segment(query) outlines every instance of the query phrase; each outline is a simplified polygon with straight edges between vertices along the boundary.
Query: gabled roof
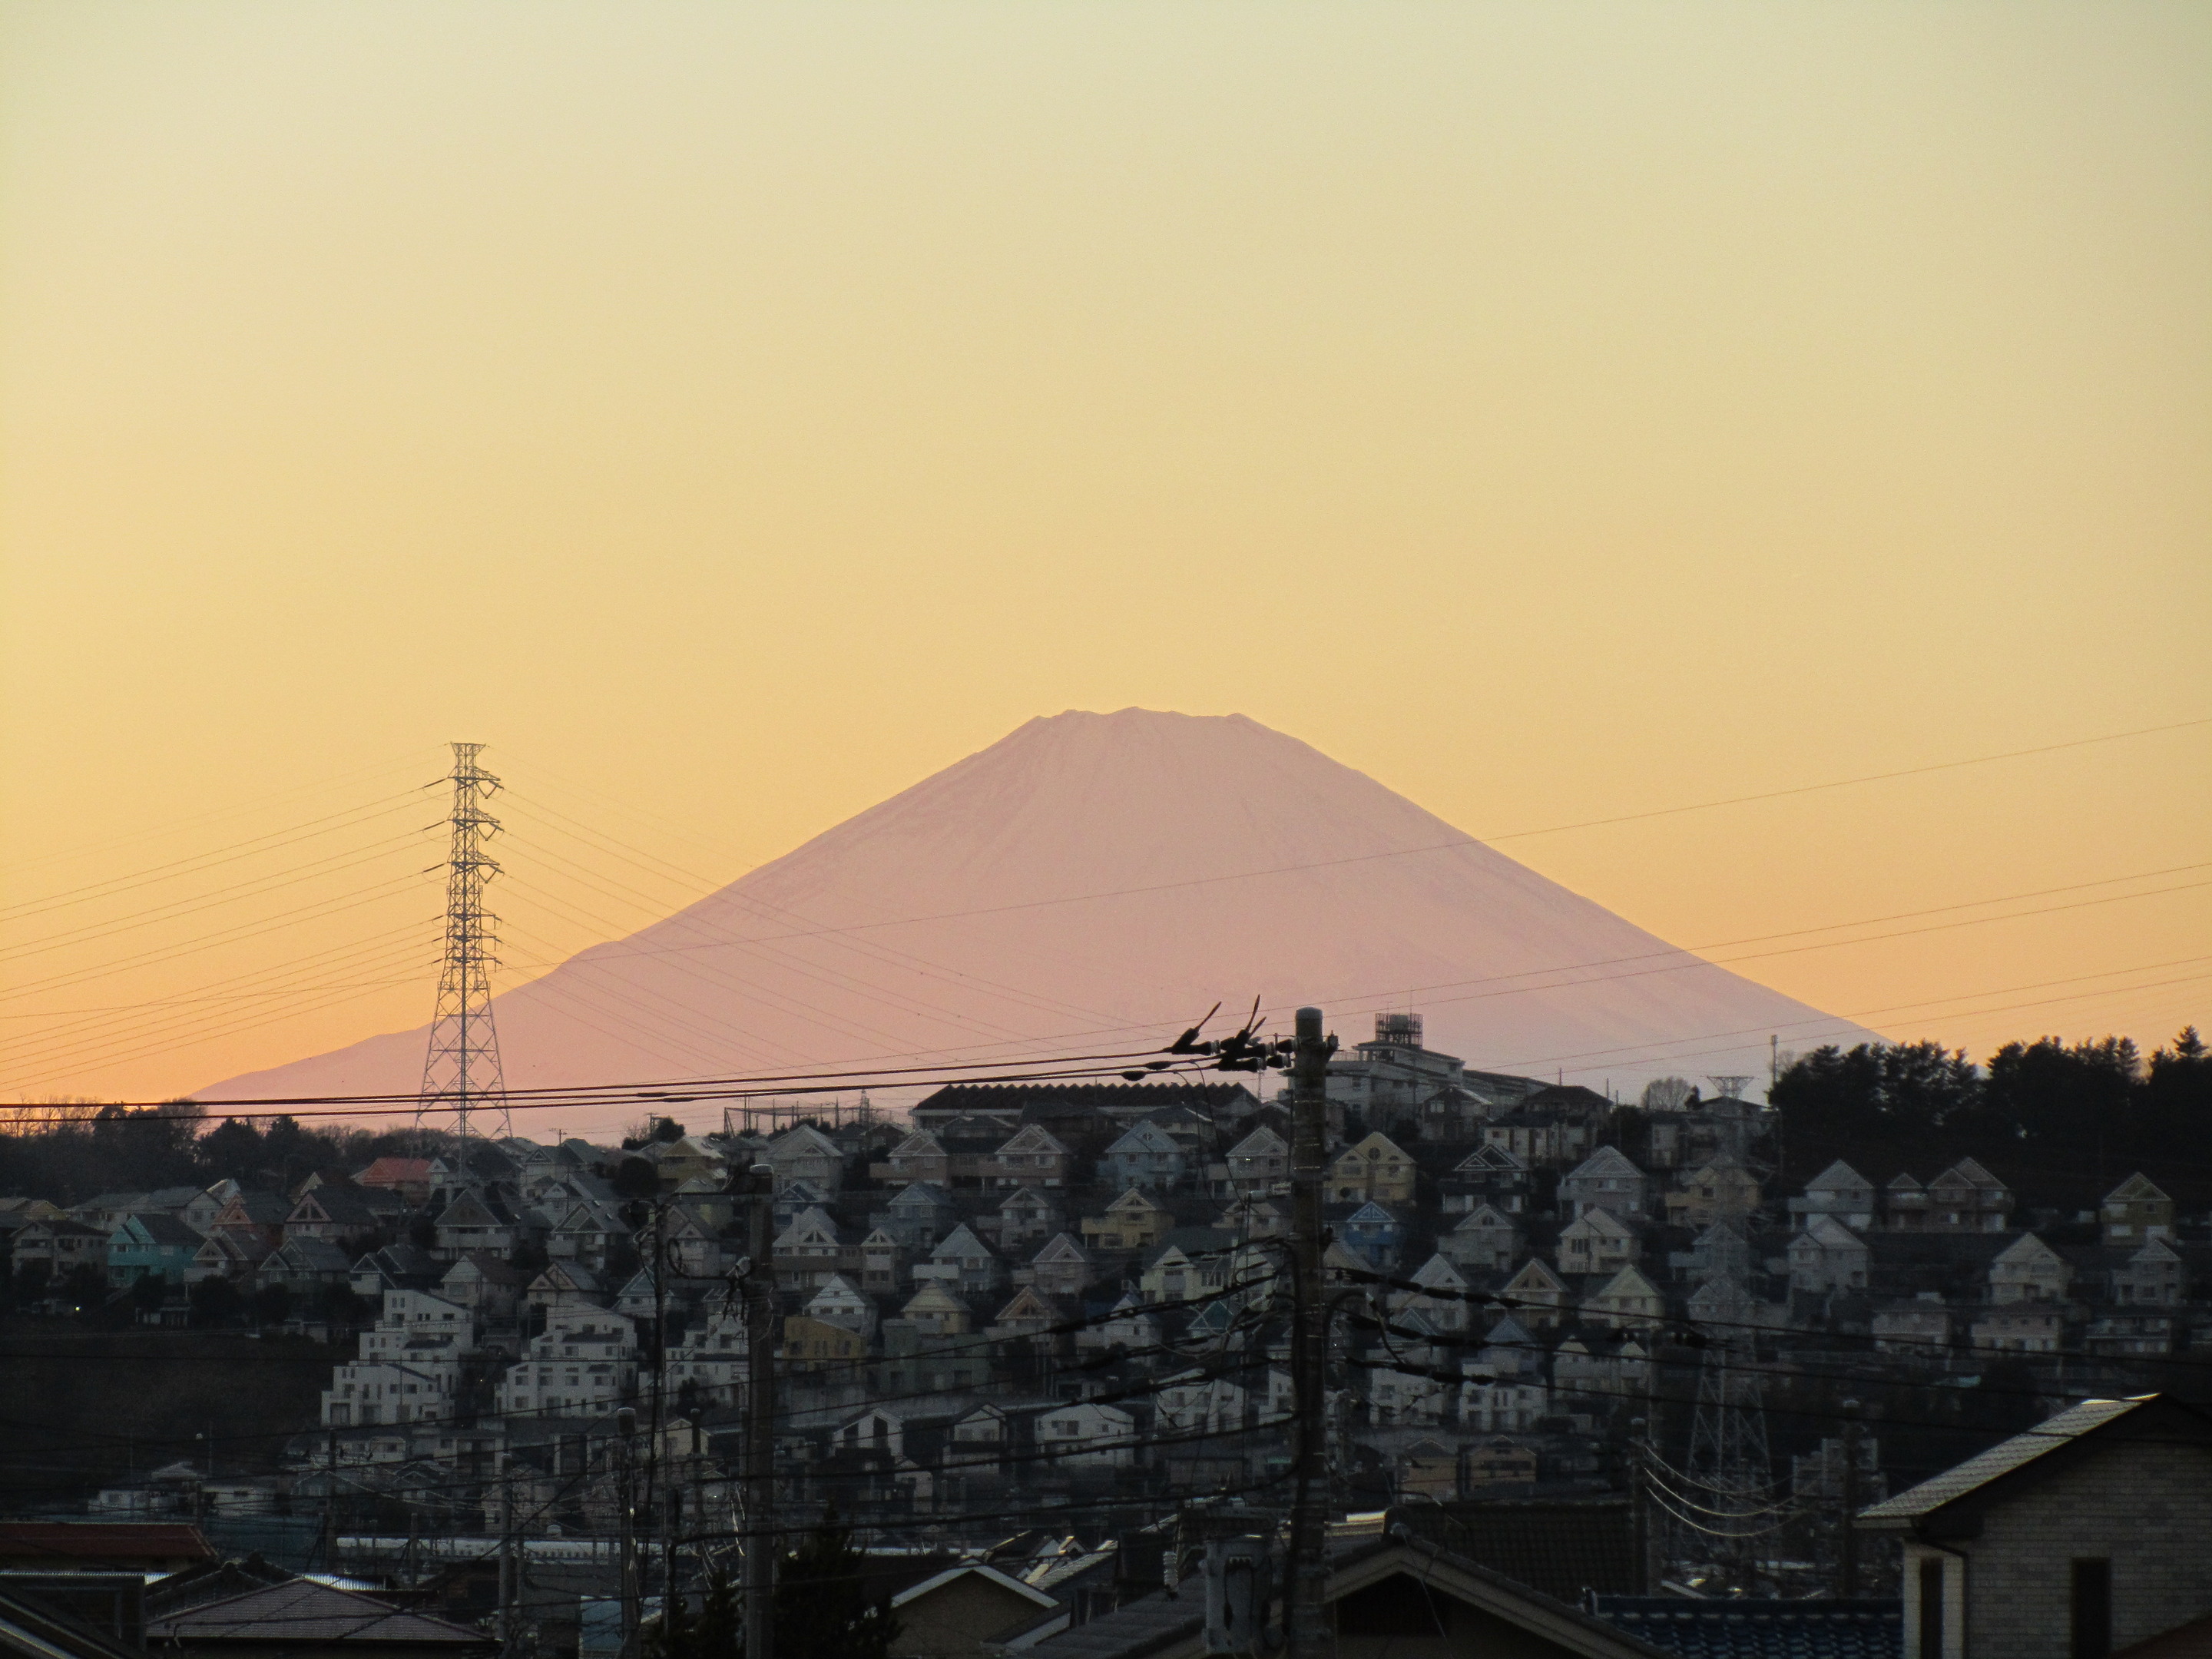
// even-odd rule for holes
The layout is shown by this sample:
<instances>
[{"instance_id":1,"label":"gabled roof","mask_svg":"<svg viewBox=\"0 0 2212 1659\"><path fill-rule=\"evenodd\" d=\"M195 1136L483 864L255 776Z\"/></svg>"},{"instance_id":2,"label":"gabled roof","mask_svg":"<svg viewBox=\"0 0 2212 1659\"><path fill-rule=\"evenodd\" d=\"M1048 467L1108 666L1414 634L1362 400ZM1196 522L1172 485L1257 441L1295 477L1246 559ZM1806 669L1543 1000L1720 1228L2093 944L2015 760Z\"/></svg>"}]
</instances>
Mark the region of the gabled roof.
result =
<instances>
[{"instance_id":1,"label":"gabled roof","mask_svg":"<svg viewBox=\"0 0 2212 1659\"><path fill-rule=\"evenodd\" d=\"M1820 1173L1807 1182L1804 1188L1805 1192L1860 1189L1870 1192L1874 1184L1840 1158L1834 1161Z\"/></svg>"},{"instance_id":2,"label":"gabled roof","mask_svg":"<svg viewBox=\"0 0 2212 1659\"><path fill-rule=\"evenodd\" d=\"M1530 1168L1526 1159L1503 1145L1486 1143L1476 1149L1455 1166L1455 1173L1526 1172Z\"/></svg>"},{"instance_id":3,"label":"gabled roof","mask_svg":"<svg viewBox=\"0 0 2212 1659\"><path fill-rule=\"evenodd\" d=\"M1614 1239L1630 1238L1636 1236L1635 1231L1603 1206L1592 1206L1562 1229L1561 1237L1600 1237Z\"/></svg>"},{"instance_id":4,"label":"gabled roof","mask_svg":"<svg viewBox=\"0 0 2212 1659\"><path fill-rule=\"evenodd\" d=\"M1527 1328L1509 1314L1500 1317L1491 1328L1483 1339L1486 1346L1526 1349L1533 1345L1534 1340Z\"/></svg>"},{"instance_id":5,"label":"gabled roof","mask_svg":"<svg viewBox=\"0 0 2212 1659\"><path fill-rule=\"evenodd\" d=\"M967 1223L962 1222L930 1252L933 1262L952 1260L986 1261L997 1260L995 1255L977 1236Z\"/></svg>"},{"instance_id":6,"label":"gabled roof","mask_svg":"<svg viewBox=\"0 0 2212 1659\"><path fill-rule=\"evenodd\" d=\"M773 1240L772 1247L781 1247L787 1241L842 1243L842 1239L835 1218L820 1206L810 1206L804 1209L793 1219L791 1224Z\"/></svg>"},{"instance_id":7,"label":"gabled roof","mask_svg":"<svg viewBox=\"0 0 2212 1659\"><path fill-rule=\"evenodd\" d=\"M268 1644L272 1653L310 1643L343 1642L367 1651L387 1644L488 1650L494 1644L482 1632L402 1608L366 1595L300 1577L187 1608L149 1622L148 1644L210 1642Z\"/></svg>"},{"instance_id":8,"label":"gabled roof","mask_svg":"<svg viewBox=\"0 0 2212 1659\"><path fill-rule=\"evenodd\" d=\"M1072 1234L1063 1231L1057 1234L1036 1252L1031 1259L1033 1264L1075 1261L1088 1265L1093 1261L1090 1254Z\"/></svg>"},{"instance_id":9,"label":"gabled roof","mask_svg":"<svg viewBox=\"0 0 2212 1659\"><path fill-rule=\"evenodd\" d=\"M498 1255L489 1251L477 1250L466 1253L441 1279L441 1285L448 1281L477 1279L486 1284L520 1288L528 1286L532 1275Z\"/></svg>"},{"instance_id":10,"label":"gabled roof","mask_svg":"<svg viewBox=\"0 0 2212 1659\"><path fill-rule=\"evenodd\" d=\"M1057 1311L1048 1299L1037 1292L1033 1286L1025 1285L1020 1288L994 1315L994 1320L1001 1323L1012 1318L1042 1317L1049 1320L1058 1318Z\"/></svg>"},{"instance_id":11,"label":"gabled roof","mask_svg":"<svg viewBox=\"0 0 2212 1659\"><path fill-rule=\"evenodd\" d=\"M2117 1202L2171 1201L2168 1195L2150 1181L2142 1172L2136 1170L2105 1197L2104 1203Z\"/></svg>"},{"instance_id":12,"label":"gabled roof","mask_svg":"<svg viewBox=\"0 0 2212 1659\"><path fill-rule=\"evenodd\" d=\"M957 1206L943 1188L928 1182L910 1182L890 1200L887 1207L893 1209L926 1207L932 1209L956 1209Z\"/></svg>"},{"instance_id":13,"label":"gabled roof","mask_svg":"<svg viewBox=\"0 0 2212 1659\"><path fill-rule=\"evenodd\" d=\"M1281 1136L1263 1124L1251 1132L1230 1148L1227 1155L1231 1158L1271 1155L1287 1155L1288 1146Z\"/></svg>"},{"instance_id":14,"label":"gabled roof","mask_svg":"<svg viewBox=\"0 0 2212 1659\"><path fill-rule=\"evenodd\" d=\"M1634 1265L1623 1267L1608 1279L1589 1300L1592 1306L1629 1300L1663 1300L1661 1292Z\"/></svg>"},{"instance_id":15,"label":"gabled roof","mask_svg":"<svg viewBox=\"0 0 2212 1659\"><path fill-rule=\"evenodd\" d=\"M1615 1146L1601 1146L1570 1172L1566 1179L1571 1181L1600 1178L1645 1178L1645 1173Z\"/></svg>"},{"instance_id":16,"label":"gabled roof","mask_svg":"<svg viewBox=\"0 0 2212 1659\"><path fill-rule=\"evenodd\" d=\"M1801 1240L1808 1240L1823 1249L1836 1250L1867 1249L1866 1244L1857 1235L1831 1215L1817 1212L1808 1219L1792 1244Z\"/></svg>"},{"instance_id":17,"label":"gabled roof","mask_svg":"<svg viewBox=\"0 0 2212 1659\"><path fill-rule=\"evenodd\" d=\"M1356 1158L1364 1162L1379 1162L1383 1156L1394 1156L1401 1159L1408 1159L1408 1155L1389 1137L1378 1130L1370 1133L1356 1144L1346 1149L1332 1164Z\"/></svg>"},{"instance_id":18,"label":"gabled roof","mask_svg":"<svg viewBox=\"0 0 2212 1659\"><path fill-rule=\"evenodd\" d=\"M351 1271L350 1260L347 1254L331 1241L311 1237L296 1237L287 1241L276 1253L275 1259L287 1261L307 1272L344 1275Z\"/></svg>"},{"instance_id":19,"label":"gabled roof","mask_svg":"<svg viewBox=\"0 0 2212 1659\"><path fill-rule=\"evenodd\" d=\"M1456 1232L1505 1230L1509 1231L1516 1230L1512 1220L1487 1201L1478 1206L1456 1224L1453 1231Z\"/></svg>"},{"instance_id":20,"label":"gabled roof","mask_svg":"<svg viewBox=\"0 0 2212 1659\"><path fill-rule=\"evenodd\" d=\"M958 1579L978 1579L1040 1608L1056 1608L1060 1603L1042 1590L1035 1590L1014 1577L1008 1577L987 1562L962 1562L917 1583L911 1583L891 1598L891 1606L899 1609L936 1592Z\"/></svg>"},{"instance_id":21,"label":"gabled roof","mask_svg":"<svg viewBox=\"0 0 2212 1659\"><path fill-rule=\"evenodd\" d=\"M1392 1225L1402 1227L1407 1224L1403 1218L1388 1206L1378 1200L1370 1200L1360 1205L1346 1219L1347 1224L1357 1224L1364 1226Z\"/></svg>"},{"instance_id":22,"label":"gabled roof","mask_svg":"<svg viewBox=\"0 0 2212 1659\"><path fill-rule=\"evenodd\" d=\"M1959 1160L1931 1181L1930 1187L1955 1183L1979 1189L2008 1191L2004 1183L1971 1156Z\"/></svg>"},{"instance_id":23,"label":"gabled roof","mask_svg":"<svg viewBox=\"0 0 2212 1659\"><path fill-rule=\"evenodd\" d=\"M2179 1264L2182 1259L2179 1253L2162 1239L2153 1237L2128 1256L2127 1266Z\"/></svg>"},{"instance_id":24,"label":"gabled roof","mask_svg":"<svg viewBox=\"0 0 2212 1659\"><path fill-rule=\"evenodd\" d=\"M1510 1278L1503 1292L1509 1295L1524 1295L1533 1291L1564 1294L1565 1286L1553 1270L1539 1258L1533 1257Z\"/></svg>"},{"instance_id":25,"label":"gabled roof","mask_svg":"<svg viewBox=\"0 0 2212 1659\"><path fill-rule=\"evenodd\" d=\"M1172 1213L1170 1206L1136 1187L1129 1188L1104 1207L1107 1213L1140 1210Z\"/></svg>"},{"instance_id":26,"label":"gabled roof","mask_svg":"<svg viewBox=\"0 0 2212 1659\"><path fill-rule=\"evenodd\" d=\"M1877 1529L1918 1528L1953 1505L1996 1497L2000 1486L2032 1479L2069 1461L2075 1449L2101 1441L2118 1443L2139 1437L2152 1437L2160 1443L2195 1441L2212 1446L2212 1418L2166 1395L2152 1395L2125 1399L2087 1400L1893 1498L1859 1511L1858 1524Z\"/></svg>"},{"instance_id":27,"label":"gabled roof","mask_svg":"<svg viewBox=\"0 0 2212 1659\"><path fill-rule=\"evenodd\" d=\"M1180 1158L1182 1150L1179 1143L1162 1128L1146 1119L1133 1125L1116 1139L1107 1150L1108 1157L1140 1149L1153 1153L1174 1153Z\"/></svg>"},{"instance_id":28,"label":"gabled roof","mask_svg":"<svg viewBox=\"0 0 2212 1659\"><path fill-rule=\"evenodd\" d=\"M391 1202L386 1194L378 1194L384 1204L373 1203L368 1195L358 1188L327 1182L303 1194L287 1219L296 1221L325 1219L337 1225L363 1229L375 1226Z\"/></svg>"},{"instance_id":29,"label":"gabled roof","mask_svg":"<svg viewBox=\"0 0 2212 1659\"><path fill-rule=\"evenodd\" d=\"M203 1243L203 1237L173 1214L147 1211L125 1216L118 1224L118 1231L127 1226L135 1226L151 1245L196 1249Z\"/></svg>"},{"instance_id":30,"label":"gabled roof","mask_svg":"<svg viewBox=\"0 0 2212 1659\"><path fill-rule=\"evenodd\" d=\"M2055 1264L2063 1267L2067 1265L2056 1251L2033 1232L2027 1232L2008 1245L1990 1261L1993 1268L2000 1265L2010 1267Z\"/></svg>"},{"instance_id":31,"label":"gabled roof","mask_svg":"<svg viewBox=\"0 0 2212 1659\"><path fill-rule=\"evenodd\" d=\"M1429 1289L1465 1289L1467 1279L1450 1261L1440 1255L1432 1255L1411 1276L1414 1281Z\"/></svg>"},{"instance_id":32,"label":"gabled roof","mask_svg":"<svg viewBox=\"0 0 2212 1659\"><path fill-rule=\"evenodd\" d=\"M811 1310L817 1304L824 1304L862 1303L872 1305L872 1300L841 1274L832 1273L804 1305Z\"/></svg>"},{"instance_id":33,"label":"gabled roof","mask_svg":"<svg viewBox=\"0 0 2212 1659\"><path fill-rule=\"evenodd\" d=\"M821 1155L842 1162L843 1152L828 1136L811 1126L802 1124L794 1127L770 1142L766 1154L769 1162L790 1155Z\"/></svg>"},{"instance_id":34,"label":"gabled roof","mask_svg":"<svg viewBox=\"0 0 2212 1659\"><path fill-rule=\"evenodd\" d=\"M918 1310L925 1313L969 1312L968 1305L958 1296L945 1287L941 1281L932 1279L922 1284L901 1308L902 1316L911 1316Z\"/></svg>"}]
</instances>

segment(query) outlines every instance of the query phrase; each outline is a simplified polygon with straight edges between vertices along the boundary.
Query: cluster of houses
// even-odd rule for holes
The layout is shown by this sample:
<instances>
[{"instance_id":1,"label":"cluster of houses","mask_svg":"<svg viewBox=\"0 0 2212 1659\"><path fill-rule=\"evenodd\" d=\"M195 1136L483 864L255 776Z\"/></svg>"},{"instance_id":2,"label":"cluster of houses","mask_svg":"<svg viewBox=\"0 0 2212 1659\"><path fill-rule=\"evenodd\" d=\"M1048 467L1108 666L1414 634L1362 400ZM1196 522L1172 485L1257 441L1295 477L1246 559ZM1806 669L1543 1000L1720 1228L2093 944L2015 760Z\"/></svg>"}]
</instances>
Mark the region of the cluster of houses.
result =
<instances>
[{"instance_id":1,"label":"cluster of houses","mask_svg":"<svg viewBox=\"0 0 2212 1659\"><path fill-rule=\"evenodd\" d=\"M424 1473L468 1461L531 1468L588 1529L618 1406L657 1397L671 1449L710 1482L735 1438L748 1344L735 1272L746 1256L746 1206L731 1177L763 1164L774 1172L772 1268L779 1297L779 1467L795 1496L951 1515L1006 1490L1217 1490L1280 1471L1289 1454L1285 1274L1291 1133L1283 1103L1227 1083L945 1087L902 1119L796 1124L775 1134L681 1134L618 1153L579 1141L481 1140L312 1178L289 1195L234 1190L107 1195L66 1212L16 1200L8 1211L16 1263L93 1264L118 1288L157 1275L179 1293L208 1275L349 1292L374 1316L323 1394L319 1431L299 1443L303 1468L335 1458L463 1498L466 1486ZM1343 1455L1398 1492L1463 1497L1610 1479L1604 1446L1653 1397L1671 1350L1755 1350L1769 1363L1849 1343L1907 1376L1973 1371L1994 1356L2109 1367L2118 1392L2142 1362L2212 1346L2204 1244L2148 1177L2130 1176L2092 1216L2021 1217L2008 1187L1972 1159L1877 1182L1839 1161L1785 1198L1774 1193L1771 1114L1730 1094L1662 1109L1623 1107L1589 1090L1479 1072L1423 1046L1418 1017L1389 1014L1330 1071L1326 1275L1341 1308L1342 1389L1329 1414Z\"/></svg>"}]
</instances>

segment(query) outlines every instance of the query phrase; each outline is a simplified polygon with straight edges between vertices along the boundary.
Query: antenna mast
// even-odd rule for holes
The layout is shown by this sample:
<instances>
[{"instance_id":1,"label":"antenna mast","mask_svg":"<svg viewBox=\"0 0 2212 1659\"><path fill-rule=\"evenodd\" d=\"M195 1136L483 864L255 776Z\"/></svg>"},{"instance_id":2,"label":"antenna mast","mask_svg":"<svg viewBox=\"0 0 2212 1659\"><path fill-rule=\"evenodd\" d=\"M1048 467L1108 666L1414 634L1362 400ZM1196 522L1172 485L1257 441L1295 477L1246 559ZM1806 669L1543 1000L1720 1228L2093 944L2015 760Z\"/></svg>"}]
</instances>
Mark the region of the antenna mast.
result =
<instances>
[{"instance_id":1,"label":"antenna mast","mask_svg":"<svg viewBox=\"0 0 2212 1659\"><path fill-rule=\"evenodd\" d=\"M478 765L482 744L454 743L453 798L443 963L418 1103L417 1125L427 1112L453 1110L457 1135L465 1143L471 1109L496 1109L501 1136L513 1134L492 1011L489 971L496 964L496 919L485 909L484 889L501 867L483 848L501 826L483 808L501 781Z\"/></svg>"}]
</instances>

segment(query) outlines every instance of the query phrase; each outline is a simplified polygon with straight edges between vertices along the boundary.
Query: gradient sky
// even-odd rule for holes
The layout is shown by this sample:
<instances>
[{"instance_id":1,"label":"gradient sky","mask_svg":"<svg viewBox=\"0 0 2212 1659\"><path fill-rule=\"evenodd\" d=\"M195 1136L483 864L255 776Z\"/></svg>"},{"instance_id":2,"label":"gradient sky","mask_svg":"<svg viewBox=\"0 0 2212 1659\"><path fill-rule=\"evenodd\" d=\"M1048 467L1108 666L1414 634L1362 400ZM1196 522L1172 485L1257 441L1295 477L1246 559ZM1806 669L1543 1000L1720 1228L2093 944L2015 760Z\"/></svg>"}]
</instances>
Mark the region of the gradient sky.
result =
<instances>
[{"instance_id":1,"label":"gradient sky","mask_svg":"<svg viewBox=\"0 0 2212 1659\"><path fill-rule=\"evenodd\" d=\"M443 740L477 738L515 789L698 878L509 855L518 974L769 856L1043 712L1134 705L1252 714L1486 836L2040 745L2212 715L2212 11L2200 4L1503 5L133 3L0 4L1 866L15 905L202 853L435 778ZM2128 1030L2151 1042L2212 1010L2206 878L2212 854L2212 726L2044 757L1500 846L1640 924L1690 947L2062 887L2037 915L1775 957L1746 971L1881 1030L1980 1047L2017 1032ZM326 844L19 920L0 933L0 1095L171 1091L428 1017L439 848L405 802L373 860L242 897L217 890ZM210 930L314 902L331 913L204 945ZM149 1037L182 1007L208 1011L189 1045Z\"/></svg>"}]
</instances>

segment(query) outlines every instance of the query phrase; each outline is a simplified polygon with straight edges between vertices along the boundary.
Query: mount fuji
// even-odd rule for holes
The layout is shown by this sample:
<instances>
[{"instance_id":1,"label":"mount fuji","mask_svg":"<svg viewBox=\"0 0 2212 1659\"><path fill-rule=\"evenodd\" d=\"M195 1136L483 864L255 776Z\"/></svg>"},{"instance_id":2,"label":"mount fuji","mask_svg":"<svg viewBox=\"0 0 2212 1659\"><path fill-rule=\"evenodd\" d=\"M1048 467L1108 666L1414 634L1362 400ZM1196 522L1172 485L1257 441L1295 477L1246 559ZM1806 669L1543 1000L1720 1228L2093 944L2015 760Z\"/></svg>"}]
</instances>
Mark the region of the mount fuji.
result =
<instances>
[{"instance_id":1,"label":"mount fuji","mask_svg":"<svg viewBox=\"0 0 2212 1659\"><path fill-rule=\"evenodd\" d=\"M495 1000L508 1087L667 1080L894 1063L943 1064L1158 1046L1218 1000L1240 1015L1256 993L1279 1030L1298 1003L1320 1004L1346 1042L1362 1039L1376 1011L1422 1012L1428 1046L1462 1055L1472 1067L1632 1089L1651 1074L1765 1074L1770 1033L1850 1042L1871 1035L1667 943L1468 836L1362 774L1244 716L1194 716L1135 709L1042 717L660 921L586 951ZM425 1035L422 1030L374 1036L340 1050L230 1079L198 1094L209 1102L410 1091L421 1078Z\"/></svg>"}]
</instances>

